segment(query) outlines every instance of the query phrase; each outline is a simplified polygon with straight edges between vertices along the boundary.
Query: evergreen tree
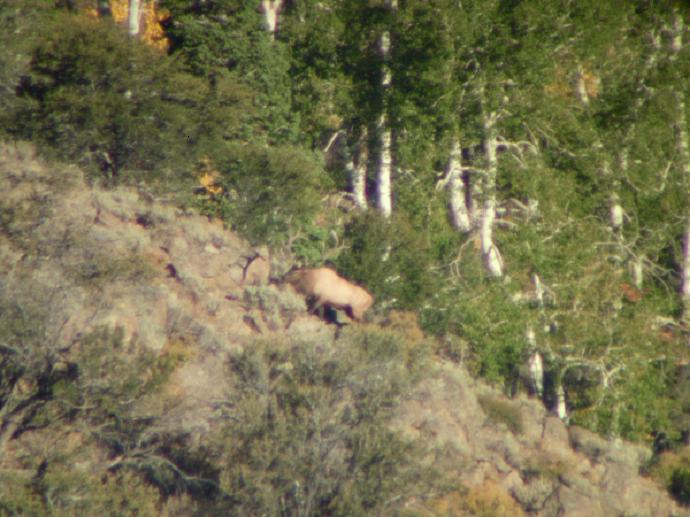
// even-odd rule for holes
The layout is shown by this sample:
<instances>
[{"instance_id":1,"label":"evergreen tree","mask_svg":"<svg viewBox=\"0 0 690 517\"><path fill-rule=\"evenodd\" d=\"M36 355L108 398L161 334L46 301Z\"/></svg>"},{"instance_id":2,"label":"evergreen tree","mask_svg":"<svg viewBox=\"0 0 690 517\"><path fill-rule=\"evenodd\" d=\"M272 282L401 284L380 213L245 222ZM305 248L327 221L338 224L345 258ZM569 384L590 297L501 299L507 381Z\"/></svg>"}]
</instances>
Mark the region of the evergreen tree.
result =
<instances>
[{"instance_id":1,"label":"evergreen tree","mask_svg":"<svg viewBox=\"0 0 690 517\"><path fill-rule=\"evenodd\" d=\"M274 41L271 34L264 30L264 20L256 5L236 0L215 0L207 2L198 2L187 0L161 0L161 7L170 11L170 20L166 31L171 41L171 52L183 55L189 68L194 74L207 78L212 86L217 88L229 81L246 85L252 94L256 112L244 121L244 138L248 141L261 141L271 144L296 142L298 119L292 111L290 78L289 74L290 62L289 48L279 41Z\"/></svg>"}]
</instances>

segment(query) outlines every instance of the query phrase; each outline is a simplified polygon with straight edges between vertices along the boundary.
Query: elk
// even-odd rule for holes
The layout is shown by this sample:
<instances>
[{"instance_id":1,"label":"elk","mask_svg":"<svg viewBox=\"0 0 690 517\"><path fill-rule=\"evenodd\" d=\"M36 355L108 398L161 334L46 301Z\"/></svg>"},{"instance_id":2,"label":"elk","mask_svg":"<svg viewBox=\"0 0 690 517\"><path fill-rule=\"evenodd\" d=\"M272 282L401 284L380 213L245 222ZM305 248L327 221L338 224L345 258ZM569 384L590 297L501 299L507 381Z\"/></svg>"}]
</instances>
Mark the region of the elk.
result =
<instances>
[{"instance_id":1,"label":"elk","mask_svg":"<svg viewBox=\"0 0 690 517\"><path fill-rule=\"evenodd\" d=\"M339 276L336 272L328 268L319 268L315 269L299 269L289 272L284 279L301 293L308 297L313 298L314 302L310 312L314 312L321 307L326 305L336 309L344 310L351 319L361 321L365 313L374 303L373 297L364 289Z\"/></svg>"}]
</instances>

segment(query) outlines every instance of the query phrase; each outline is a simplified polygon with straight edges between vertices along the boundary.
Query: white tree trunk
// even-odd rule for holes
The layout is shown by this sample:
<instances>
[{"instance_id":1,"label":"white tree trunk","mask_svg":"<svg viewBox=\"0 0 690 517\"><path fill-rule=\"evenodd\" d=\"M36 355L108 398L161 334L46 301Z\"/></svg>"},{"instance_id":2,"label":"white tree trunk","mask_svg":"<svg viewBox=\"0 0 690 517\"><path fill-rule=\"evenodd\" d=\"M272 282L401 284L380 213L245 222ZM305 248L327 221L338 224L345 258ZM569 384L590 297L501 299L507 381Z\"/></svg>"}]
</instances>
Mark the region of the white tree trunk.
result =
<instances>
[{"instance_id":1,"label":"white tree trunk","mask_svg":"<svg viewBox=\"0 0 690 517\"><path fill-rule=\"evenodd\" d=\"M380 138L380 147L381 145L377 181L377 192L378 196L377 203L380 212L385 218L389 218L392 213L392 194L391 185L392 163L391 145L392 141L392 133L389 127L387 127L387 117L384 112L380 118L379 124Z\"/></svg>"},{"instance_id":2,"label":"white tree trunk","mask_svg":"<svg viewBox=\"0 0 690 517\"><path fill-rule=\"evenodd\" d=\"M388 95L388 91L392 82L392 73L389 65L391 50L390 32L386 30L381 35L379 42L379 49L382 61L382 74L381 85L382 95L384 99L382 111L378 123L378 128L380 147L380 154L378 162L377 187L377 205L381 214L388 219L392 213L392 193L391 189L392 159L391 147L392 143L392 132L390 128L385 100ZM397 9L397 0L391 0L388 6L391 10Z\"/></svg>"},{"instance_id":3,"label":"white tree trunk","mask_svg":"<svg viewBox=\"0 0 690 517\"><path fill-rule=\"evenodd\" d=\"M140 26L141 0L129 0L129 9L128 24L129 36L138 36L140 31Z\"/></svg>"},{"instance_id":4,"label":"white tree trunk","mask_svg":"<svg viewBox=\"0 0 690 517\"><path fill-rule=\"evenodd\" d=\"M466 233L470 231L472 227L469 209L467 205L467 200L464 183L462 176L462 152L459 139L454 137L451 147L446 176L446 187L449 193L451 219L454 226L460 233Z\"/></svg>"},{"instance_id":5,"label":"white tree trunk","mask_svg":"<svg viewBox=\"0 0 690 517\"><path fill-rule=\"evenodd\" d=\"M482 254L485 266L490 275L497 278L503 276L503 265L500 253L493 241L493 230L496 213L496 187L497 169L496 146L496 130L495 126L497 118L496 112L492 112L484 116L484 150L486 162L486 167L484 181L484 198L480 233Z\"/></svg>"},{"instance_id":6,"label":"white tree trunk","mask_svg":"<svg viewBox=\"0 0 690 517\"><path fill-rule=\"evenodd\" d=\"M556 403L555 410L556 414L562 421L567 421L568 417L565 393L561 383L560 382L556 389Z\"/></svg>"},{"instance_id":7,"label":"white tree trunk","mask_svg":"<svg viewBox=\"0 0 690 517\"><path fill-rule=\"evenodd\" d=\"M543 356L537 349L536 336L534 330L529 326L526 332L526 337L531 351L528 361L528 369L533 392L537 395L540 400L543 398L544 378Z\"/></svg>"},{"instance_id":8,"label":"white tree trunk","mask_svg":"<svg viewBox=\"0 0 690 517\"><path fill-rule=\"evenodd\" d=\"M630 261L628 265L629 273L633 280L633 283L636 288L640 290L643 288L644 276L644 256L637 256Z\"/></svg>"},{"instance_id":9,"label":"white tree trunk","mask_svg":"<svg viewBox=\"0 0 690 517\"><path fill-rule=\"evenodd\" d=\"M674 60L682 48L683 42L684 21L682 17L679 12L675 9L672 31L671 49L672 57Z\"/></svg>"},{"instance_id":10,"label":"white tree trunk","mask_svg":"<svg viewBox=\"0 0 690 517\"><path fill-rule=\"evenodd\" d=\"M620 186L620 182L611 172L608 161L605 160L603 166L603 173L605 180L609 185L608 207L609 209L609 227L615 241L615 250L612 254L611 258L616 265L624 265L629 255L629 251L625 244L623 231L625 219L625 213L619 196ZM619 159L619 165L620 169L619 174L625 176L627 172L627 153L625 149L622 149ZM618 304L622 307L622 303Z\"/></svg>"},{"instance_id":11,"label":"white tree trunk","mask_svg":"<svg viewBox=\"0 0 690 517\"><path fill-rule=\"evenodd\" d=\"M616 236L621 237L624 221L624 212L620 202L620 198L615 187L613 187L609 197L609 208L610 226Z\"/></svg>"},{"instance_id":12,"label":"white tree trunk","mask_svg":"<svg viewBox=\"0 0 690 517\"><path fill-rule=\"evenodd\" d=\"M541 354L537 350L533 350L529 358L528 365L531 380L534 392L540 400L543 398L544 376L543 359Z\"/></svg>"},{"instance_id":13,"label":"white tree trunk","mask_svg":"<svg viewBox=\"0 0 690 517\"><path fill-rule=\"evenodd\" d=\"M283 0L261 0L261 9L264 14L264 22L266 30L271 34L271 38L274 39L277 31L278 16L283 4Z\"/></svg>"},{"instance_id":14,"label":"white tree trunk","mask_svg":"<svg viewBox=\"0 0 690 517\"><path fill-rule=\"evenodd\" d=\"M349 159L347 164L347 168L350 174L351 180L352 191L355 203L358 208L362 210L368 210L368 205L366 195L366 184L368 156L367 132L365 131L362 137L356 153L356 163L352 160L353 153L349 153Z\"/></svg>"},{"instance_id":15,"label":"white tree trunk","mask_svg":"<svg viewBox=\"0 0 690 517\"><path fill-rule=\"evenodd\" d=\"M469 184L465 187L469 189L469 206L468 206L470 217L470 221L473 228L478 228L483 220L483 206L479 201L483 196L483 182L479 176L475 173L471 173Z\"/></svg>"}]
</instances>

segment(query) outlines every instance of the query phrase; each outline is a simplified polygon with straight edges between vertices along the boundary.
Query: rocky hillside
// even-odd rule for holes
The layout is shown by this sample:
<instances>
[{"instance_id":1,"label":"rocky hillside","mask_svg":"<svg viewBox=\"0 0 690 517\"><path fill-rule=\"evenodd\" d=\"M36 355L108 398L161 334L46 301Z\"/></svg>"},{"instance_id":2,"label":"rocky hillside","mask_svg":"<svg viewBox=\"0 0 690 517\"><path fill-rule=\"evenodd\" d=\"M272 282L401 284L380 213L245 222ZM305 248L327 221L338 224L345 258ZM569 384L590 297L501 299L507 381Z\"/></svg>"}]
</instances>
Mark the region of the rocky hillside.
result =
<instances>
[{"instance_id":1,"label":"rocky hillside","mask_svg":"<svg viewBox=\"0 0 690 517\"><path fill-rule=\"evenodd\" d=\"M62 359L51 364L52 376L75 350L89 346L85 337L102 328L113 330L128 351L140 345L158 358L172 358L155 396L141 396L134 404L134 414L148 416L147 436L176 435L198 450L208 446L228 417L222 402L233 399L238 382L227 362L264 342L288 343L281 368L293 369L292 351L307 339L320 347L316 353L331 354L348 344L351 334L389 329L427 352L410 352L408 358L424 357L424 369L396 399L389 421L390 429L423 452L416 459L421 468L432 469L443 483L425 483L427 488L404 494L377 512L418 515L661 516L690 515L690 510L677 505L665 489L640 473L653 457L648 447L606 439L548 414L540 403L522 396L509 400L494 389L472 378L462 363L450 362L435 353L435 342L423 336L409 314L373 314L373 322L337 327L307 313L304 300L277 280L292 264L272 257L272 282L252 286L243 281L244 268L255 250L220 224L136 188L105 189L87 186L79 170L66 166L48 166L37 158L31 145L5 144L0 153L0 281L5 307L25 299L41 300L44 320L40 343ZM50 465L46 451L35 446L59 434L26 410L31 400L47 400L57 395L40 394L40 382L20 382L22 375L3 378L0 402L0 476L40 480ZM131 451L88 442L85 430L70 430L59 443L91 444L91 454L72 468L94 475L112 471L115 464L134 461ZM173 490L174 498L139 508L140 514L185 514L183 502L176 511L170 500L187 496ZM4 329L2 358L17 351ZM192 464L178 461L175 469L191 476ZM8 509L10 495L0 489L0 508ZM5 330L12 313L7 309L0 316ZM219 465L210 454L208 470L218 472ZM338 413L342 401L331 408Z\"/></svg>"}]
</instances>

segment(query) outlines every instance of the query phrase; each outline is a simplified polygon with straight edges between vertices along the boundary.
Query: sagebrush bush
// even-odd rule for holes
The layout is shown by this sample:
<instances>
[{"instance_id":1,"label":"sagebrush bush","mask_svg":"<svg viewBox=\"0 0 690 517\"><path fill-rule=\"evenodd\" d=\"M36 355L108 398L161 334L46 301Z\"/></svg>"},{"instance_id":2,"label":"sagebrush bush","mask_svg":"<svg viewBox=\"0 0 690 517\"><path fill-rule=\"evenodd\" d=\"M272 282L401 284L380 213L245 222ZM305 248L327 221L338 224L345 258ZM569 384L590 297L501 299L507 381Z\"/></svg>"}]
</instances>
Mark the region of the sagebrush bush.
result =
<instances>
[{"instance_id":1,"label":"sagebrush bush","mask_svg":"<svg viewBox=\"0 0 690 517\"><path fill-rule=\"evenodd\" d=\"M33 278L21 266L0 278L0 455L4 459L0 475L0 514L45 515L107 514L112 511L148 515L157 514L160 492L140 475L142 471L132 459L145 466L161 445L158 439L145 438L158 415L143 411L139 403L146 397L154 396L167 379L174 365L160 359L139 340L124 341L122 328L100 327L85 330L74 340L66 341L60 336L67 319L63 310L65 285L45 284Z\"/></svg>"},{"instance_id":2,"label":"sagebrush bush","mask_svg":"<svg viewBox=\"0 0 690 517\"><path fill-rule=\"evenodd\" d=\"M522 434L524 426L521 407L509 401L487 395L482 395L478 397L478 401L487 417L495 423L500 423L505 424L508 429L514 434Z\"/></svg>"},{"instance_id":3,"label":"sagebrush bush","mask_svg":"<svg viewBox=\"0 0 690 517\"><path fill-rule=\"evenodd\" d=\"M19 293L12 291L18 302L0 301L0 339L9 345L0 347L0 409L0 454L12 469L0 473L0 513L27 515L49 515L104 514L112 510L153 515L159 502L159 492L132 471L112 470L101 459L105 456L126 455L139 447L142 434L150 422L150 417L135 414L135 402L153 391L167 376L167 367L157 367L155 357L138 344L124 344L121 332L103 327L86 333L78 343L70 347L51 336L54 330L42 314L45 304L38 300L28 301Z\"/></svg>"},{"instance_id":4,"label":"sagebrush bush","mask_svg":"<svg viewBox=\"0 0 690 517\"><path fill-rule=\"evenodd\" d=\"M260 321L273 331L286 329L298 315L306 313L306 306L303 298L289 290L280 290L273 286L247 286L244 290L243 299L256 326L260 328L264 325Z\"/></svg>"},{"instance_id":5,"label":"sagebrush bush","mask_svg":"<svg viewBox=\"0 0 690 517\"><path fill-rule=\"evenodd\" d=\"M387 423L399 401L415 382L417 361L410 359L411 349L400 337L390 333L361 331L348 333L336 347L317 343L260 342L231 358L229 367L234 386L226 420L222 482L225 492L235 494L236 500L229 505L236 514L347 515L370 515L384 512L390 503L411 496L425 469L415 465L416 448L387 427Z\"/></svg>"}]
</instances>

